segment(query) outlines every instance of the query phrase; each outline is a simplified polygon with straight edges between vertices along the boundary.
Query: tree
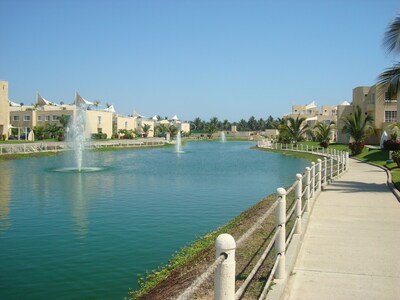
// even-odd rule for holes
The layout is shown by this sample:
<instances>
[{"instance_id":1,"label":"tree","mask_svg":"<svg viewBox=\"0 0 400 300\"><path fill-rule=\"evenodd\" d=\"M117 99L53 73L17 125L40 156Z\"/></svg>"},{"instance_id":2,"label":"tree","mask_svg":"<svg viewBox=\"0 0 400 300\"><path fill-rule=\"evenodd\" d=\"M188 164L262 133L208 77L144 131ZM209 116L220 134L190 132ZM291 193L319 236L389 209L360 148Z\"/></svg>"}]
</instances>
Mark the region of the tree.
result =
<instances>
[{"instance_id":1,"label":"tree","mask_svg":"<svg viewBox=\"0 0 400 300\"><path fill-rule=\"evenodd\" d=\"M204 121L200 120L202 119L198 117L196 118L195 118L191 124L191 129L196 130L204 130Z\"/></svg>"},{"instance_id":2,"label":"tree","mask_svg":"<svg viewBox=\"0 0 400 300\"><path fill-rule=\"evenodd\" d=\"M64 127L62 128L66 128L70 120L71 116L69 115L62 114L59 118L59 120L60 124Z\"/></svg>"},{"instance_id":3,"label":"tree","mask_svg":"<svg viewBox=\"0 0 400 300\"><path fill-rule=\"evenodd\" d=\"M321 122L319 122L314 126L316 139L320 142L320 146L324 148L326 148L329 146L331 134L333 130L334 124L332 121L329 125Z\"/></svg>"},{"instance_id":4,"label":"tree","mask_svg":"<svg viewBox=\"0 0 400 300\"><path fill-rule=\"evenodd\" d=\"M247 127L248 127L250 131L257 131L257 121L254 116L251 116L247 122Z\"/></svg>"},{"instance_id":5,"label":"tree","mask_svg":"<svg viewBox=\"0 0 400 300\"><path fill-rule=\"evenodd\" d=\"M387 69L379 75L378 80L378 84L383 85L389 85L388 94L397 95L397 111L398 119L400 116L400 90L399 86L400 80L400 62L396 62L392 67ZM400 54L400 15L398 15L389 25L384 35L383 44L386 49L388 53L392 53L396 55Z\"/></svg>"},{"instance_id":6,"label":"tree","mask_svg":"<svg viewBox=\"0 0 400 300\"><path fill-rule=\"evenodd\" d=\"M218 126L214 123L211 122L207 124L206 129L207 133L209 138L211 138L214 133L218 130L217 127Z\"/></svg>"},{"instance_id":7,"label":"tree","mask_svg":"<svg viewBox=\"0 0 400 300\"><path fill-rule=\"evenodd\" d=\"M306 118L302 117L301 118L299 114L296 119L292 117L287 118L284 125L280 127L283 132L287 134L293 143L297 145L298 141L302 140L304 135L311 130L306 122Z\"/></svg>"},{"instance_id":8,"label":"tree","mask_svg":"<svg viewBox=\"0 0 400 300\"><path fill-rule=\"evenodd\" d=\"M43 126L39 125L40 126L35 126L34 125L33 130L35 137L35 139L39 140L43 140L44 138L45 128Z\"/></svg>"},{"instance_id":9,"label":"tree","mask_svg":"<svg viewBox=\"0 0 400 300\"><path fill-rule=\"evenodd\" d=\"M370 136L370 135L374 133L373 123L374 121L373 117L367 114L363 119L363 117L361 108L357 105L355 108L355 112L341 119L345 124L342 129L342 133L343 132L347 133L353 140L349 145L353 155L356 155L362 152L366 138Z\"/></svg>"},{"instance_id":10,"label":"tree","mask_svg":"<svg viewBox=\"0 0 400 300\"><path fill-rule=\"evenodd\" d=\"M178 132L178 128L177 127L173 125L169 125L168 128L167 132L170 134L170 138L172 139L176 136Z\"/></svg>"},{"instance_id":11,"label":"tree","mask_svg":"<svg viewBox=\"0 0 400 300\"><path fill-rule=\"evenodd\" d=\"M99 100L95 100L93 105L95 106L96 110L97 110L99 105L100 105L101 102Z\"/></svg>"},{"instance_id":12,"label":"tree","mask_svg":"<svg viewBox=\"0 0 400 300\"><path fill-rule=\"evenodd\" d=\"M147 137L150 131L152 131L151 129L151 125L147 124L143 124L141 128L143 135L143 137Z\"/></svg>"},{"instance_id":13,"label":"tree","mask_svg":"<svg viewBox=\"0 0 400 300\"><path fill-rule=\"evenodd\" d=\"M155 129L155 132L156 136L161 137L161 136L165 136L165 135L168 131L168 126L165 124L158 124Z\"/></svg>"}]
</instances>

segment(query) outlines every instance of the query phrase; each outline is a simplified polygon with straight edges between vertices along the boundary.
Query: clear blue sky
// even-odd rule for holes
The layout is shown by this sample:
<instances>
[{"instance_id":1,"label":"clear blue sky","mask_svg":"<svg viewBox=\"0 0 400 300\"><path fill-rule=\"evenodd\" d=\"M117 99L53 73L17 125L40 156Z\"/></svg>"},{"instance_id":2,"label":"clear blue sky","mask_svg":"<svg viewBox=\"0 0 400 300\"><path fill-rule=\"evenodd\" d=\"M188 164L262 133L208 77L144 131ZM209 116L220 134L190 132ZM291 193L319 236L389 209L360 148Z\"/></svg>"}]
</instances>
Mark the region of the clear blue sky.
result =
<instances>
[{"instance_id":1,"label":"clear blue sky","mask_svg":"<svg viewBox=\"0 0 400 300\"><path fill-rule=\"evenodd\" d=\"M357 86L374 84L379 73L393 64L395 57L387 55L382 45L383 34L388 24L400 11L400 0L272 1L196 1L72 0L59 1L29 0L0 0L0 79L9 80L9 99L19 103L30 104L35 102L36 90L49 101L71 103L77 90L87 100L100 100L103 105L107 102L114 105L118 113L127 115L135 111L150 117L156 114L170 117L176 114L183 120L191 120L197 117L207 120L215 116L222 120L238 121L253 116L257 118L280 117L290 111L293 104L306 104L316 99L318 105L327 104L335 105L345 100L351 101L352 89Z\"/></svg>"}]
</instances>

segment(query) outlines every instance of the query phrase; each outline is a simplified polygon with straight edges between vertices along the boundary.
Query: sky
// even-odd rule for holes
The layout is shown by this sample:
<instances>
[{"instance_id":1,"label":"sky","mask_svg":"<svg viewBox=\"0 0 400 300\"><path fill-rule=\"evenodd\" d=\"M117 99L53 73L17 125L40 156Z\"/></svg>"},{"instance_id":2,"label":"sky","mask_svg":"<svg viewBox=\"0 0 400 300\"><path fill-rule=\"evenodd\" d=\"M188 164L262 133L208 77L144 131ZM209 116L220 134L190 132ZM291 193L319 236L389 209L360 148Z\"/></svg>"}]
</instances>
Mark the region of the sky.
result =
<instances>
[{"instance_id":1,"label":"sky","mask_svg":"<svg viewBox=\"0 0 400 300\"><path fill-rule=\"evenodd\" d=\"M48 101L72 103L76 92L89 101L99 100L101 105L113 104L118 114L129 115L135 111L149 117L156 115L171 117L176 115L182 120L192 120L197 117L207 121L212 117L233 122L253 116L257 118L280 117L291 112L291 106L316 101L317 105L336 105L346 100L351 102L353 87L375 85L378 74L396 62L396 57L388 54L382 44L383 35L388 25L400 11L400 0L371 0L237 1L201 0L195 1L153 0L0 0L0 80L7 80L9 85L9 100L28 105L36 102L36 91Z\"/></svg>"}]
</instances>

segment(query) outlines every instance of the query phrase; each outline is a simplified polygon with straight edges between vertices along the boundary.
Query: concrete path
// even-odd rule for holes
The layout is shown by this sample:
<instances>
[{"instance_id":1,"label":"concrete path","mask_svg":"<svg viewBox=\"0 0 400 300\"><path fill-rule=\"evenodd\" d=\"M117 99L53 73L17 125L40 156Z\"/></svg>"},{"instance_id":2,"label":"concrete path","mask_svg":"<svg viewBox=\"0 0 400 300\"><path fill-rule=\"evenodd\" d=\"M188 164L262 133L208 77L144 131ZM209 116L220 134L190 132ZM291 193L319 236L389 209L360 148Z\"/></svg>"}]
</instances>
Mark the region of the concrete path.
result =
<instances>
[{"instance_id":1,"label":"concrete path","mask_svg":"<svg viewBox=\"0 0 400 300\"><path fill-rule=\"evenodd\" d=\"M400 299L400 204L390 191L386 183L387 179L386 172L380 168L356 161L351 159L349 171L325 189L316 201L298 258L288 284L284 299L320 300L339 299L363 300L372 299Z\"/></svg>"}]
</instances>

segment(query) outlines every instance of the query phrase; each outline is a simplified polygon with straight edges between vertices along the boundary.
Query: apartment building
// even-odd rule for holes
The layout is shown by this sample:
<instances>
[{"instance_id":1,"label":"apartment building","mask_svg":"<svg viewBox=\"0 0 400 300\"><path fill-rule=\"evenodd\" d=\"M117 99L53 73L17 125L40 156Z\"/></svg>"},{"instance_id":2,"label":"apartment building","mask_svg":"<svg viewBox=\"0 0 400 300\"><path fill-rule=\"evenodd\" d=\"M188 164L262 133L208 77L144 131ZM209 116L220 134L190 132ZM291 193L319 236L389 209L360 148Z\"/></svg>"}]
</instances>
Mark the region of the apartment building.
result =
<instances>
[{"instance_id":1,"label":"apartment building","mask_svg":"<svg viewBox=\"0 0 400 300\"><path fill-rule=\"evenodd\" d=\"M144 117L137 113L130 116L124 116L117 113L112 105L103 110L95 108L92 102L85 100L77 93L74 104L58 104L47 100L37 94L35 105L22 105L12 102L8 98L8 81L0 81L0 136L5 133L7 139L13 130L15 135L26 139L34 137L30 134L35 126L46 126L46 124L50 124L62 126L60 121L66 116L72 120L76 116L77 110L77 105L82 105L85 112L85 118L86 122L85 129L85 134L86 138L90 138L94 133L103 133L107 134L107 138L111 138L122 129L140 131L145 124L151 126L147 137L153 137L158 121L153 119ZM190 132L190 124L179 120L175 115L170 119L165 121L170 125L176 125L178 129L186 132Z\"/></svg>"},{"instance_id":2,"label":"apartment building","mask_svg":"<svg viewBox=\"0 0 400 300\"><path fill-rule=\"evenodd\" d=\"M346 106L338 106L338 143L349 143L351 137L341 131L345 123L341 120L355 111L354 110L356 106L359 106L364 114L368 114L374 118L374 123L377 133L376 135L370 137L367 142L371 144L379 144L381 135L385 130L387 131L390 125L397 122L397 98L395 94L391 95L388 91L388 85L375 85L371 86L361 86L353 89L352 99L352 103Z\"/></svg>"}]
</instances>

